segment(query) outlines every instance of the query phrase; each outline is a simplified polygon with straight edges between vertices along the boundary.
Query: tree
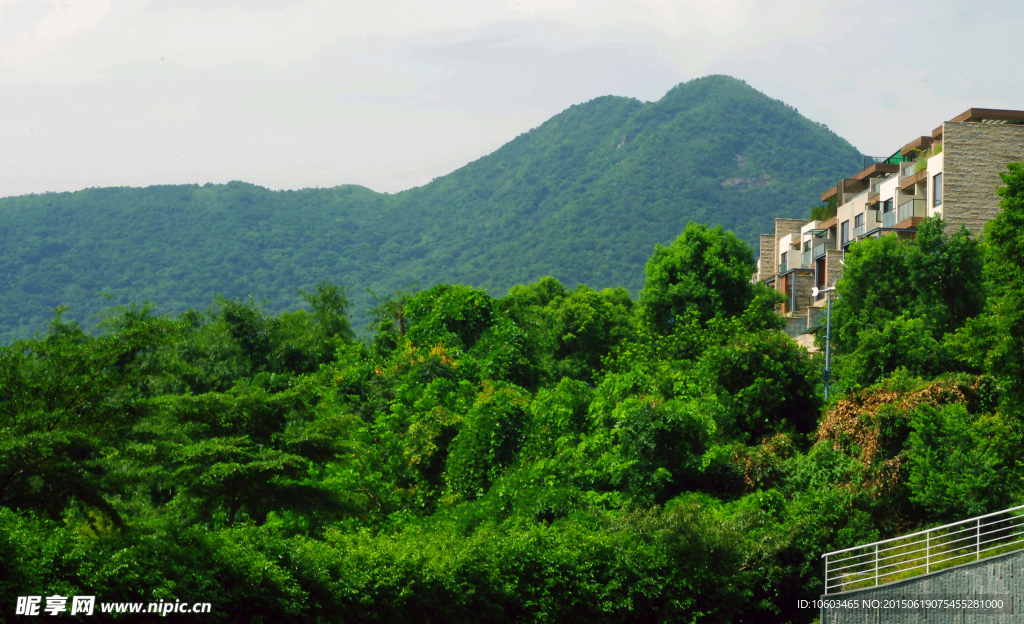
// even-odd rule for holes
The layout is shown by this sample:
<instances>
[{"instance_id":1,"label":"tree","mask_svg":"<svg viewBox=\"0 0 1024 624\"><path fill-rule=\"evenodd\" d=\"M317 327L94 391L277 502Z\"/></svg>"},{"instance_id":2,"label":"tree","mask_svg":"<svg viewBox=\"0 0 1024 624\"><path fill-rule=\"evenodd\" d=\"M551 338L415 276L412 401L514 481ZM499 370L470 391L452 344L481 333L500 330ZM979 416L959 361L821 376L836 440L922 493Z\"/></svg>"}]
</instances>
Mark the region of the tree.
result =
<instances>
[{"instance_id":1,"label":"tree","mask_svg":"<svg viewBox=\"0 0 1024 624\"><path fill-rule=\"evenodd\" d=\"M483 495L491 485L516 458L526 438L530 395L515 385L485 382L481 392L472 408L466 416L459 432L452 444L446 467L448 488L458 499L471 500Z\"/></svg>"},{"instance_id":2,"label":"tree","mask_svg":"<svg viewBox=\"0 0 1024 624\"><path fill-rule=\"evenodd\" d=\"M670 333L677 320L693 312L702 324L717 316L734 317L743 313L756 295L750 279L755 269L752 249L730 232L724 231L721 226L710 228L690 222L681 235L667 247L657 245L645 268L645 283L640 295L639 311L644 322L659 333Z\"/></svg>"},{"instance_id":3,"label":"tree","mask_svg":"<svg viewBox=\"0 0 1024 624\"><path fill-rule=\"evenodd\" d=\"M950 236L945 233L946 223L938 216L923 220L914 240L901 240L892 235L861 241L853 245L845 258L846 269L836 288L841 297L833 306L833 347L838 356L838 382L852 385L868 385L904 366L913 374L931 377L960 368L944 347L945 336L955 332L983 310L985 298L983 273L984 259L982 247L964 228Z\"/></svg>"},{"instance_id":4,"label":"tree","mask_svg":"<svg viewBox=\"0 0 1024 624\"><path fill-rule=\"evenodd\" d=\"M854 244L846 255L843 277L835 287L841 298L833 301L832 322L832 347L838 353L852 352L856 347L861 332L867 329L881 330L883 325L914 306L916 298L910 275L908 257L912 243L901 241L895 236L883 236L876 239L864 240Z\"/></svg>"},{"instance_id":5,"label":"tree","mask_svg":"<svg viewBox=\"0 0 1024 624\"><path fill-rule=\"evenodd\" d=\"M57 519L73 501L104 513L115 523L122 519L105 497L110 491L103 455L105 447L124 448L126 434L150 411L148 386L161 371L153 355L154 350L173 341L181 326L167 319L152 317L148 307L114 309L101 324L104 332L94 338L83 333L77 324L64 322L59 309L46 336L0 348L0 430L6 432L0 438L0 506L41 511Z\"/></svg>"},{"instance_id":6,"label":"tree","mask_svg":"<svg viewBox=\"0 0 1024 624\"><path fill-rule=\"evenodd\" d=\"M926 319L937 339L962 327L968 319L976 316L983 311L986 299L986 286L983 273L984 253L981 243L963 226L951 235L945 233L946 223L941 216L924 219L919 226L908 257L910 284L916 294L916 300L913 312L915 316Z\"/></svg>"},{"instance_id":7,"label":"tree","mask_svg":"<svg viewBox=\"0 0 1024 624\"><path fill-rule=\"evenodd\" d=\"M440 285L416 294L405 301L403 320L408 338L416 345L429 347L441 343L467 350L472 348L480 337L492 324L494 313L494 300L482 290L462 285Z\"/></svg>"},{"instance_id":8,"label":"tree","mask_svg":"<svg viewBox=\"0 0 1024 624\"><path fill-rule=\"evenodd\" d=\"M590 381L601 368L601 360L626 340L635 336L634 302L624 288L606 289L599 292L581 284L571 291L567 290L554 278L546 277L534 284L514 287L501 302L502 307L522 330L530 334L539 357L555 380L564 377Z\"/></svg>"},{"instance_id":9,"label":"tree","mask_svg":"<svg viewBox=\"0 0 1024 624\"><path fill-rule=\"evenodd\" d=\"M728 428L728 436L746 442L759 440L762 436L781 431L803 434L810 433L816 427L820 405L816 393L815 381L817 367L794 341L780 332L741 332L722 344L707 347L695 364L694 374L705 396L717 396L727 409L721 424Z\"/></svg>"},{"instance_id":10,"label":"tree","mask_svg":"<svg viewBox=\"0 0 1024 624\"><path fill-rule=\"evenodd\" d=\"M1024 330L1024 162L1007 164L1008 171L1000 174L1005 186L998 188L1001 198L999 214L988 223L986 231L993 258L991 274L994 279L997 296L990 302L991 322L981 324L982 333L987 326L996 329L982 344L987 344L990 350L986 359L990 372L1004 380L1006 387L1003 409L1024 418Z\"/></svg>"},{"instance_id":11,"label":"tree","mask_svg":"<svg viewBox=\"0 0 1024 624\"><path fill-rule=\"evenodd\" d=\"M989 414L971 415L963 404L952 404L939 407L925 404L918 407L911 420L913 430L910 434L908 453L910 500L924 507L932 517L949 521L996 511L1009 506L1020 492L1020 478L1015 473L1015 447L1020 440L1000 417Z\"/></svg>"}]
</instances>

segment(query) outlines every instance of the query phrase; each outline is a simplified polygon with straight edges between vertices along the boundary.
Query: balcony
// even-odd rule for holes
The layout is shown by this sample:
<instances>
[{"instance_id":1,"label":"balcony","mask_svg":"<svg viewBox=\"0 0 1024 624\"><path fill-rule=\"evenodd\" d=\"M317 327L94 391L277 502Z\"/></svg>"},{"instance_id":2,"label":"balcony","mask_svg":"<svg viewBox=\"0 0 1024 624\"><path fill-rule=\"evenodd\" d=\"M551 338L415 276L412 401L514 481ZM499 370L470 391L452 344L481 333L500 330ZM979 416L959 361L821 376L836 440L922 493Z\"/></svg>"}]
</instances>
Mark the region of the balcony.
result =
<instances>
[{"instance_id":1,"label":"balcony","mask_svg":"<svg viewBox=\"0 0 1024 624\"><path fill-rule=\"evenodd\" d=\"M897 221L896 219L897 215L897 211L891 211L887 213L883 213L881 222L882 224L882 228L890 228L894 227Z\"/></svg>"},{"instance_id":2,"label":"balcony","mask_svg":"<svg viewBox=\"0 0 1024 624\"><path fill-rule=\"evenodd\" d=\"M927 168L917 172L914 172L910 168L910 175L900 178L899 186L900 190L909 194L913 194L912 191L907 191L919 182L926 181L928 174Z\"/></svg>"},{"instance_id":3,"label":"balcony","mask_svg":"<svg viewBox=\"0 0 1024 624\"><path fill-rule=\"evenodd\" d=\"M809 250L802 252L801 259L801 263L800 268L805 269L811 268L812 264L812 259L811 254L813 253Z\"/></svg>"},{"instance_id":4,"label":"balcony","mask_svg":"<svg viewBox=\"0 0 1024 624\"><path fill-rule=\"evenodd\" d=\"M922 199L910 200L898 206L896 223L898 223L914 217L924 217L926 214L926 202Z\"/></svg>"},{"instance_id":5,"label":"balcony","mask_svg":"<svg viewBox=\"0 0 1024 624\"><path fill-rule=\"evenodd\" d=\"M866 230L866 225L861 225L854 228L852 234L853 239L859 238L859 237L863 236Z\"/></svg>"},{"instance_id":6,"label":"balcony","mask_svg":"<svg viewBox=\"0 0 1024 624\"><path fill-rule=\"evenodd\" d=\"M835 249L835 240L830 240L814 246L812 254L813 259L819 258L825 255L826 250Z\"/></svg>"}]
</instances>

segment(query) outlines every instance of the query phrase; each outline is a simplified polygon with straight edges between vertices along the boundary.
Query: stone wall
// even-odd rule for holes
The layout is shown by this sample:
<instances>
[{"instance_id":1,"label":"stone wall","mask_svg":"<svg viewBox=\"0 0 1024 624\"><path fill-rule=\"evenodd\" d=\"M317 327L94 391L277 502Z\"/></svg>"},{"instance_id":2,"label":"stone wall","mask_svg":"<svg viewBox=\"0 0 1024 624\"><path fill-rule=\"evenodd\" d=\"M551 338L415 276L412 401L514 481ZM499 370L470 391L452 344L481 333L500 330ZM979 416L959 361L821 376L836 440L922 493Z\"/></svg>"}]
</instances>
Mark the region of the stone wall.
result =
<instances>
[{"instance_id":1,"label":"stone wall","mask_svg":"<svg viewBox=\"0 0 1024 624\"><path fill-rule=\"evenodd\" d=\"M835 250L826 250L825 261L825 284L824 288L832 288L838 280L841 279L843 272L843 267L840 261L844 258L842 250L837 249Z\"/></svg>"},{"instance_id":2,"label":"stone wall","mask_svg":"<svg viewBox=\"0 0 1024 624\"><path fill-rule=\"evenodd\" d=\"M795 282L795 312L806 316L808 308L813 304L812 290L814 286L814 271L798 271L794 274Z\"/></svg>"},{"instance_id":3,"label":"stone wall","mask_svg":"<svg viewBox=\"0 0 1024 624\"><path fill-rule=\"evenodd\" d=\"M775 237L777 241L788 234L799 234L801 227L810 221L806 219L776 218L775 221Z\"/></svg>"},{"instance_id":4,"label":"stone wall","mask_svg":"<svg viewBox=\"0 0 1024 624\"><path fill-rule=\"evenodd\" d=\"M858 608L820 608L821 624L879 624L893 622L904 624L1019 624L1024 623L1024 552L1019 551L877 587L822 596L822 600L835 601L848 600L847 607L856 599ZM879 601L882 606L888 601L928 598L979 599L986 597L1006 597L1009 603L1005 612L996 613L957 609L901 610L863 607L864 601Z\"/></svg>"},{"instance_id":5,"label":"stone wall","mask_svg":"<svg viewBox=\"0 0 1024 624\"><path fill-rule=\"evenodd\" d=\"M961 225L966 225L975 236L984 233L984 224L998 214L1000 197L996 193L997 187L1003 185L998 173L1006 171L1006 163L1024 159L1024 126L974 123L944 122L943 127L943 217L949 224L949 232L958 231Z\"/></svg>"},{"instance_id":6,"label":"stone wall","mask_svg":"<svg viewBox=\"0 0 1024 624\"><path fill-rule=\"evenodd\" d=\"M776 268L775 258L777 257L776 250L776 240L774 234L762 234L760 237L760 249L758 265L758 275L757 280L763 282L775 274Z\"/></svg>"},{"instance_id":7,"label":"stone wall","mask_svg":"<svg viewBox=\"0 0 1024 624\"><path fill-rule=\"evenodd\" d=\"M815 334L810 333L797 336L795 339L798 345L802 347L812 354L816 353L821 350L817 348L815 344Z\"/></svg>"}]
</instances>

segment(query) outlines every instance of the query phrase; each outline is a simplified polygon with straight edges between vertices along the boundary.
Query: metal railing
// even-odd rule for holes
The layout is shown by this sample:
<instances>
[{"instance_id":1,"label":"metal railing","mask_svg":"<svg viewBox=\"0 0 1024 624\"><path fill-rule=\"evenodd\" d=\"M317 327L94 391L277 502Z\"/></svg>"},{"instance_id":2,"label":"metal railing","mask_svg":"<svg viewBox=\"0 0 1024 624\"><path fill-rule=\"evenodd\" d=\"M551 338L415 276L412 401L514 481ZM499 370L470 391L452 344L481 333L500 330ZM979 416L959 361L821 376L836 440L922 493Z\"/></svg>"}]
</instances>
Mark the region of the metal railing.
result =
<instances>
[{"instance_id":1,"label":"metal railing","mask_svg":"<svg viewBox=\"0 0 1024 624\"><path fill-rule=\"evenodd\" d=\"M880 186L887 181L893 176L899 173L894 173L882 178L879 178L872 182L870 189L870 195L875 195L880 193Z\"/></svg>"},{"instance_id":2,"label":"metal railing","mask_svg":"<svg viewBox=\"0 0 1024 624\"><path fill-rule=\"evenodd\" d=\"M816 259L824 255L826 250L831 249L835 249L835 240L830 240L814 246L812 254L814 259Z\"/></svg>"},{"instance_id":3,"label":"metal railing","mask_svg":"<svg viewBox=\"0 0 1024 624\"><path fill-rule=\"evenodd\" d=\"M889 228L893 227L896 223L897 212L892 210L887 213L883 213L881 222L883 228Z\"/></svg>"},{"instance_id":4,"label":"metal railing","mask_svg":"<svg viewBox=\"0 0 1024 624\"><path fill-rule=\"evenodd\" d=\"M979 560L983 558L1024 548L1024 505L1005 510L890 539L825 554L825 594L875 586Z\"/></svg>"},{"instance_id":5,"label":"metal railing","mask_svg":"<svg viewBox=\"0 0 1024 624\"><path fill-rule=\"evenodd\" d=\"M863 156L863 168L867 168L875 164L898 164L904 162L910 161L911 157L902 156L898 153L888 157L883 157Z\"/></svg>"},{"instance_id":6,"label":"metal railing","mask_svg":"<svg viewBox=\"0 0 1024 624\"><path fill-rule=\"evenodd\" d=\"M812 308L809 314L808 328L814 329L815 328L824 327L826 323L826 308Z\"/></svg>"},{"instance_id":7,"label":"metal railing","mask_svg":"<svg viewBox=\"0 0 1024 624\"><path fill-rule=\"evenodd\" d=\"M805 268L803 269L811 268L812 264L811 252L812 251L808 250L801 253L801 263L800 268Z\"/></svg>"},{"instance_id":8,"label":"metal railing","mask_svg":"<svg viewBox=\"0 0 1024 624\"><path fill-rule=\"evenodd\" d=\"M901 222L909 218L916 216L925 216L926 208L926 202L922 199L913 199L899 205L897 215L898 213L897 222Z\"/></svg>"},{"instance_id":9,"label":"metal railing","mask_svg":"<svg viewBox=\"0 0 1024 624\"><path fill-rule=\"evenodd\" d=\"M807 317L799 318L788 321L784 331L791 338L795 338L805 333L807 329Z\"/></svg>"}]
</instances>

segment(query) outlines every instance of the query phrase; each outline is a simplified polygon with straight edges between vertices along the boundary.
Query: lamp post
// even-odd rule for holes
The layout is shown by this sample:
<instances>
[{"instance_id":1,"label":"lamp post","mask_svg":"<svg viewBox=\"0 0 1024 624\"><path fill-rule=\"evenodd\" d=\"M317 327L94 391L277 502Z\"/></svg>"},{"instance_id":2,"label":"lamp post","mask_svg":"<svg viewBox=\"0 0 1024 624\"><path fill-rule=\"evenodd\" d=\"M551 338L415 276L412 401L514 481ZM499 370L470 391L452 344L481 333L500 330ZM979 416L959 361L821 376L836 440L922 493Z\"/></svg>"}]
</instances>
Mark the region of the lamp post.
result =
<instances>
[{"instance_id":1,"label":"lamp post","mask_svg":"<svg viewBox=\"0 0 1024 624\"><path fill-rule=\"evenodd\" d=\"M826 330L825 370L823 375L825 400L827 404L829 398L830 370L830 340L831 318L831 294L835 288L834 286L826 289L818 289L816 286L812 288L812 296L816 297L821 293L827 293Z\"/></svg>"}]
</instances>

